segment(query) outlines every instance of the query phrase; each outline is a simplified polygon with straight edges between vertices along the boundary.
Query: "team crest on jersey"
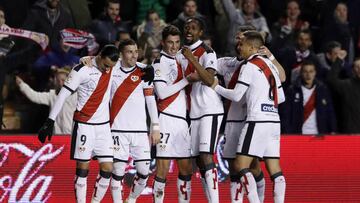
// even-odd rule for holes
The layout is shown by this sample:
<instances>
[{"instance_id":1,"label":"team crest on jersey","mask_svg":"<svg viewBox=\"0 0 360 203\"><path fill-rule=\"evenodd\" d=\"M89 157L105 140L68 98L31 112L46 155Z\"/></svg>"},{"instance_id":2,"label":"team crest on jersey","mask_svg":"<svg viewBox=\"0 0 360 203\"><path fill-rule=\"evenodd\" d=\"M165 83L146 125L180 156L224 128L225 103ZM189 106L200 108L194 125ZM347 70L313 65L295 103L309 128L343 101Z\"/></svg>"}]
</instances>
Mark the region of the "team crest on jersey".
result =
<instances>
[{"instance_id":1,"label":"team crest on jersey","mask_svg":"<svg viewBox=\"0 0 360 203\"><path fill-rule=\"evenodd\" d=\"M135 82L139 80L139 76L133 75L132 77L131 75L131 79L134 83Z\"/></svg>"},{"instance_id":2,"label":"team crest on jersey","mask_svg":"<svg viewBox=\"0 0 360 203\"><path fill-rule=\"evenodd\" d=\"M86 148L81 146L80 145L79 150L80 152L84 152Z\"/></svg>"}]
</instances>

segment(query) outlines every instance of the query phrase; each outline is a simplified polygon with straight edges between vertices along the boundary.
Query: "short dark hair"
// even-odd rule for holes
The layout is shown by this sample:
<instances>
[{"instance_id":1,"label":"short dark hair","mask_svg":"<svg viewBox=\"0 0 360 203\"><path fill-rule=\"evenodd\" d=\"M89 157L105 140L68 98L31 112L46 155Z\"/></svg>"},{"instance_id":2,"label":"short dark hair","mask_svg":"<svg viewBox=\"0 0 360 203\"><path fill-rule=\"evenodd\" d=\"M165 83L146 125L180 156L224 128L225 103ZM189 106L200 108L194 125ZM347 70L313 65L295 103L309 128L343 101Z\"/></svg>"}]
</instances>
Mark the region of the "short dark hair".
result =
<instances>
[{"instance_id":1,"label":"short dark hair","mask_svg":"<svg viewBox=\"0 0 360 203\"><path fill-rule=\"evenodd\" d=\"M106 45L101 49L100 53L100 57L103 58L104 58L108 57L111 61L116 62L118 60L119 56L119 51L117 47L111 44L107 45Z\"/></svg>"},{"instance_id":2,"label":"short dark hair","mask_svg":"<svg viewBox=\"0 0 360 203\"><path fill-rule=\"evenodd\" d=\"M183 2L183 6L185 6L187 2L191 1L195 2L196 6L197 5L197 1L195 0L184 0Z\"/></svg>"},{"instance_id":3,"label":"short dark hair","mask_svg":"<svg viewBox=\"0 0 360 203\"><path fill-rule=\"evenodd\" d=\"M120 4L120 1L118 0L106 0L105 4L105 8L108 8L110 4L110 3L115 4Z\"/></svg>"},{"instance_id":4,"label":"short dark hair","mask_svg":"<svg viewBox=\"0 0 360 203\"><path fill-rule=\"evenodd\" d=\"M192 21L196 21L199 26L200 30L204 31L205 27L205 24L203 20L197 17L191 17L187 19L185 23L186 24L191 22Z\"/></svg>"},{"instance_id":5,"label":"short dark hair","mask_svg":"<svg viewBox=\"0 0 360 203\"><path fill-rule=\"evenodd\" d=\"M297 40L300 35L300 34L304 33L302 34L308 34L309 35L311 40L312 40L312 34L310 30L309 29L305 29L303 30L299 30L296 34L296 38Z\"/></svg>"},{"instance_id":6,"label":"short dark hair","mask_svg":"<svg viewBox=\"0 0 360 203\"><path fill-rule=\"evenodd\" d=\"M323 50L327 53L330 53L333 49L338 47L341 48L341 44L339 42L335 41L330 41L328 42L327 42L325 46L325 50Z\"/></svg>"},{"instance_id":7,"label":"short dark hair","mask_svg":"<svg viewBox=\"0 0 360 203\"><path fill-rule=\"evenodd\" d=\"M160 16L158 12L159 11L157 11L154 9L149 9L146 14L146 20L148 21L150 17L150 15L156 13L159 17L160 19Z\"/></svg>"},{"instance_id":8,"label":"short dark hair","mask_svg":"<svg viewBox=\"0 0 360 203\"><path fill-rule=\"evenodd\" d=\"M175 35L181 36L181 32L180 31L176 26L172 25L169 25L165 27L162 32L162 39L164 40L170 35L177 36Z\"/></svg>"},{"instance_id":9,"label":"short dark hair","mask_svg":"<svg viewBox=\"0 0 360 203\"><path fill-rule=\"evenodd\" d=\"M264 39L263 37L259 32L255 31L248 31L244 32L245 41L249 42L254 46L258 48L259 48L264 45L265 41L264 43Z\"/></svg>"},{"instance_id":10,"label":"short dark hair","mask_svg":"<svg viewBox=\"0 0 360 203\"><path fill-rule=\"evenodd\" d=\"M119 51L122 52L126 46L131 45L137 45L135 41L132 39L127 39L120 41L118 48Z\"/></svg>"},{"instance_id":11,"label":"short dark hair","mask_svg":"<svg viewBox=\"0 0 360 203\"><path fill-rule=\"evenodd\" d=\"M240 27L239 25L238 32L252 31L256 31L256 28L252 25L241 25Z\"/></svg>"},{"instance_id":12,"label":"short dark hair","mask_svg":"<svg viewBox=\"0 0 360 203\"><path fill-rule=\"evenodd\" d=\"M304 60L301 64L300 72L302 72L304 67L307 66L314 66L315 71L316 69L316 63L315 65L314 61L307 59L309 60Z\"/></svg>"}]
</instances>

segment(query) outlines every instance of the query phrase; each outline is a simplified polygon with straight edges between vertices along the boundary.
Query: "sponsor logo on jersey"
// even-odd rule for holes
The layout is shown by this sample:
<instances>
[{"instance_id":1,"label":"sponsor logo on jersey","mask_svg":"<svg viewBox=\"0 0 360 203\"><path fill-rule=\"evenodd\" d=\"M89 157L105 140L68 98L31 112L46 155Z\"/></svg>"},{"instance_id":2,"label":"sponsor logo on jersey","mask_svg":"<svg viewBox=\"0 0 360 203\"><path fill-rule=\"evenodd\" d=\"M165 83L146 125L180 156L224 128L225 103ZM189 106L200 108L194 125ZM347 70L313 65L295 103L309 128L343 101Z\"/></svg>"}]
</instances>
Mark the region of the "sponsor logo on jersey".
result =
<instances>
[{"instance_id":1,"label":"sponsor logo on jersey","mask_svg":"<svg viewBox=\"0 0 360 203\"><path fill-rule=\"evenodd\" d=\"M156 76L160 76L161 72L160 69L156 69L158 70L155 70L155 74Z\"/></svg>"},{"instance_id":2,"label":"sponsor logo on jersey","mask_svg":"<svg viewBox=\"0 0 360 203\"><path fill-rule=\"evenodd\" d=\"M139 80L139 76L133 75L135 76L131 76L131 80L134 82L137 82L135 81Z\"/></svg>"},{"instance_id":3,"label":"sponsor logo on jersey","mask_svg":"<svg viewBox=\"0 0 360 203\"><path fill-rule=\"evenodd\" d=\"M278 109L273 105L267 104L261 104L261 111L265 112L269 112L278 113Z\"/></svg>"}]
</instances>

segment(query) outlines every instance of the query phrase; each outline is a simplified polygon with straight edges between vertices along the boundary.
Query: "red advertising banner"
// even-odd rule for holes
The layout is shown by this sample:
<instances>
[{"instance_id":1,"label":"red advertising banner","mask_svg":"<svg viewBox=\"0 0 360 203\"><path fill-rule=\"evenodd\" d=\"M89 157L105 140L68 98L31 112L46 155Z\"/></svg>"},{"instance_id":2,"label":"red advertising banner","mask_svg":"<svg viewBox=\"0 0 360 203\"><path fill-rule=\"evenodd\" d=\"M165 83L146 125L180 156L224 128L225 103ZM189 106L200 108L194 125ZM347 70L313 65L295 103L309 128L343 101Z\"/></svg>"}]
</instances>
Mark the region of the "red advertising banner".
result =
<instances>
[{"instance_id":1,"label":"red advertising banner","mask_svg":"<svg viewBox=\"0 0 360 203\"><path fill-rule=\"evenodd\" d=\"M320 137L300 136L282 136L281 145L281 164L287 182L286 195L286 202L360 202L360 136L331 136ZM70 136L54 136L51 143L41 145L35 136L5 135L0 135L0 202L75 202L74 189L73 185L75 169L75 162L70 160ZM230 202L229 181L226 161L217 156L219 173L220 202ZM167 181L165 202L177 202L176 180L177 176L176 164L172 164ZM192 202L206 202L199 179L198 174L194 173L192 180L192 193L191 198ZM98 171L97 162L92 160L88 182L88 193L89 201ZM152 202L152 190L153 176L148 180L148 186L143 193L138 202ZM266 176L266 191L265 202L272 202L272 184L268 176ZM135 172L131 164L127 167L128 174L124 181L129 184ZM103 202L112 202L109 191ZM125 199L130 188L126 187L124 197ZM218 147L218 152L221 153L221 147ZM154 162L151 169L155 170Z\"/></svg>"}]
</instances>

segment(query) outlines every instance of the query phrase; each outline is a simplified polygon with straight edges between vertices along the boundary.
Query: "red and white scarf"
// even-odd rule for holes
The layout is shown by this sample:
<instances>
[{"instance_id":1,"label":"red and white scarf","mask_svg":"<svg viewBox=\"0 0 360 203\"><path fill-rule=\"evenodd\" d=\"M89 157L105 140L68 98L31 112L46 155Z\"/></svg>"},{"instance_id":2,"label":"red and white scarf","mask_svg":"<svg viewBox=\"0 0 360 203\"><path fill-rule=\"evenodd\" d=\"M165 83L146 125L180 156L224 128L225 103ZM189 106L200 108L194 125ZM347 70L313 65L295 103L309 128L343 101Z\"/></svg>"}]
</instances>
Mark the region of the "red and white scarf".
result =
<instances>
[{"instance_id":1,"label":"red and white scarf","mask_svg":"<svg viewBox=\"0 0 360 203\"><path fill-rule=\"evenodd\" d=\"M95 54L99 47L93 34L84 31L71 28L67 28L60 31L61 36L65 45L72 47L76 49L81 49L85 47L87 47L89 54L90 55L91 55Z\"/></svg>"},{"instance_id":2,"label":"red and white scarf","mask_svg":"<svg viewBox=\"0 0 360 203\"><path fill-rule=\"evenodd\" d=\"M33 40L41 46L42 50L45 50L47 47L49 43L49 41L48 36L42 33L35 32L27 30L15 28L11 28L6 26L1 26L0 29L0 34L5 35L7 35L21 37Z\"/></svg>"}]
</instances>

